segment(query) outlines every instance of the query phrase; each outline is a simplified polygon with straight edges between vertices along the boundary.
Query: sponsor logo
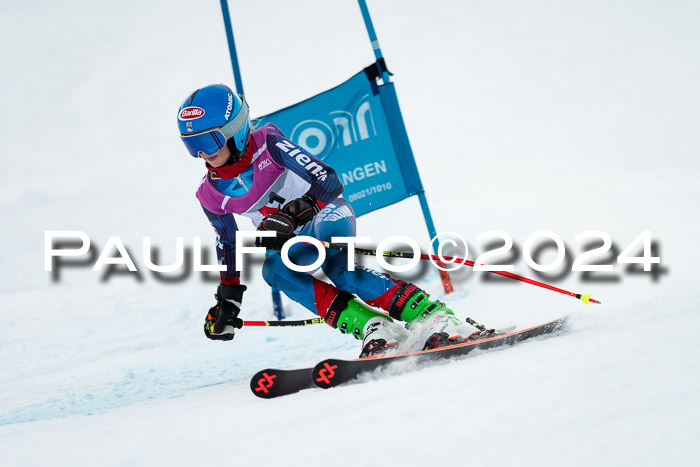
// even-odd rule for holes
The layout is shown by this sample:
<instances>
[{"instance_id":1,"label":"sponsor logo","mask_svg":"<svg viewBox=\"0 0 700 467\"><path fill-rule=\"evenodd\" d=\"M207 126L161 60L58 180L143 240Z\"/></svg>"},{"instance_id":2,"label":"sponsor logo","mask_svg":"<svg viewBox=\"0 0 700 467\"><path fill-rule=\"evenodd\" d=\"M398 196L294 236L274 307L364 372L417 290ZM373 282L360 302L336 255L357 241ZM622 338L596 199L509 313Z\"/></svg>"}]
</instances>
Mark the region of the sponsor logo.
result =
<instances>
[{"instance_id":1,"label":"sponsor logo","mask_svg":"<svg viewBox=\"0 0 700 467\"><path fill-rule=\"evenodd\" d=\"M291 157L310 174L320 181L325 181L328 174L324 167L311 159L311 157L304 153L292 143L286 140L276 144L276 146Z\"/></svg>"},{"instance_id":2,"label":"sponsor logo","mask_svg":"<svg viewBox=\"0 0 700 467\"><path fill-rule=\"evenodd\" d=\"M285 228L288 224L278 219L274 218L268 218L267 221L273 223L279 224L281 226L285 226Z\"/></svg>"},{"instance_id":3,"label":"sponsor logo","mask_svg":"<svg viewBox=\"0 0 700 467\"><path fill-rule=\"evenodd\" d=\"M326 362L323 367L319 372L319 377L315 380L318 382L322 382L328 384L332 382L329 380L335 376L335 370L339 367L336 365L331 365Z\"/></svg>"},{"instance_id":4,"label":"sponsor logo","mask_svg":"<svg viewBox=\"0 0 700 467\"><path fill-rule=\"evenodd\" d=\"M192 122L188 121L187 123L186 121L186 128L187 132L193 132L193 129Z\"/></svg>"},{"instance_id":5,"label":"sponsor logo","mask_svg":"<svg viewBox=\"0 0 700 467\"><path fill-rule=\"evenodd\" d=\"M375 323L372 323L368 326L367 331L365 335L365 340L367 340L368 336L369 336L378 330L381 326L382 325L378 322L373 322ZM358 331L357 328L356 331Z\"/></svg>"},{"instance_id":6,"label":"sponsor logo","mask_svg":"<svg viewBox=\"0 0 700 467\"><path fill-rule=\"evenodd\" d=\"M225 115L225 119L229 120L233 106L233 96L230 92L228 95L228 101L226 110Z\"/></svg>"},{"instance_id":7,"label":"sponsor logo","mask_svg":"<svg viewBox=\"0 0 700 467\"><path fill-rule=\"evenodd\" d=\"M189 120L196 119L202 117L205 113L204 109L199 107L191 106L185 108L180 112L179 117L180 120Z\"/></svg>"},{"instance_id":8,"label":"sponsor logo","mask_svg":"<svg viewBox=\"0 0 700 467\"><path fill-rule=\"evenodd\" d=\"M292 130L289 137L311 154L323 161L334 149L340 149L378 135L373 113L371 108L369 95L366 95L345 108L331 111L325 116L318 115L322 120L313 119L301 121Z\"/></svg>"},{"instance_id":9,"label":"sponsor logo","mask_svg":"<svg viewBox=\"0 0 700 467\"><path fill-rule=\"evenodd\" d=\"M258 170L262 170L271 164L271 162L269 158L264 158L258 165Z\"/></svg>"},{"instance_id":10,"label":"sponsor logo","mask_svg":"<svg viewBox=\"0 0 700 467\"><path fill-rule=\"evenodd\" d=\"M356 267L357 269L361 269L365 271L378 277L382 277L383 279L385 276L385 274L374 270L363 266L358 264Z\"/></svg>"},{"instance_id":11,"label":"sponsor logo","mask_svg":"<svg viewBox=\"0 0 700 467\"><path fill-rule=\"evenodd\" d=\"M418 287L413 284L406 288L406 289L397 300L396 305L399 308L403 308L407 299L408 299L417 288Z\"/></svg>"},{"instance_id":12,"label":"sponsor logo","mask_svg":"<svg viewBox=\"0 0 700 467\"><path fill-rule=\"evenodd\" d=\"M263 391L266 395L274 383L273 384L273 379L275 379L277 375L268 375L267 373L263 373L261 378L258 381L258 387L254 390L257 392Z\"/></svg>"},{"instance_id":13,"label":"sponsor logo","mask_svg":"<svg viewBox=\"0 0 700 467\"><path fill-rule=\"evenodd\" d=\"M316 217L320 220L331 222L335 222L344 218L354 217L348 206L343 206L333 211L336 206L332 204L328 204ZM331 209L326 209L330 206L332 206Z\"/></svg>"},{"instance_id":14,"label":"sponsor logo","mask_svg":"<svg viewBox=\"0 0 700 467\"><path fill-rule=\"evenodd\" d=\"M325 318L327 324L328 324L333 327L337 327L336 322L338 316L335 310L330 310Z\"/></svg>"}]
</instances>

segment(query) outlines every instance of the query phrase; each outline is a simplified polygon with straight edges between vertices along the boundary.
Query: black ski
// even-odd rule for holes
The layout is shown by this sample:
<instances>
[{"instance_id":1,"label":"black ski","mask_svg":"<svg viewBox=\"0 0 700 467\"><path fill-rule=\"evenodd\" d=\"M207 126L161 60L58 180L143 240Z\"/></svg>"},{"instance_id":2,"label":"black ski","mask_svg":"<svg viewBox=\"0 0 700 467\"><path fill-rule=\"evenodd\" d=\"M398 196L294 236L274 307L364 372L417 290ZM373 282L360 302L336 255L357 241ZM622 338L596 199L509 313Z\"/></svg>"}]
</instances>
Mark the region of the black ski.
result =
<instances>
[{"instance_id":1,"label":"black ski","mask_svg":"<svg viewBox=\"0 0 700 467\"><path fill-rule=\"evenodd\" d=\"M270 369L261 370L253 376L250 382L250 386L252 391L256 396L267 399L295 393L305 389L315 388L315 386L311 378L311 373L314 368L302 368L290 370Z\"/></svg>"},{"instance_id":2,"label":"black ski","mask_svg":"<svg viewBox=\"0 0 700 467\"><path fill-rule=\"evenodd\" d=\"M323 388L331 388L352 381L360 375L385 367L397 361L410 361L414 368L437 361L467 354L476 349L485 349L517 343L526 339L554 332L562 328L567 317L564 317L536 326L522 330L493 336L489 338L462 343L441 348L393 356L379 357L372 357L354 360L328 359L317 364L313 369L311 379L316 386Z\"/></svg>"}]
</instances>

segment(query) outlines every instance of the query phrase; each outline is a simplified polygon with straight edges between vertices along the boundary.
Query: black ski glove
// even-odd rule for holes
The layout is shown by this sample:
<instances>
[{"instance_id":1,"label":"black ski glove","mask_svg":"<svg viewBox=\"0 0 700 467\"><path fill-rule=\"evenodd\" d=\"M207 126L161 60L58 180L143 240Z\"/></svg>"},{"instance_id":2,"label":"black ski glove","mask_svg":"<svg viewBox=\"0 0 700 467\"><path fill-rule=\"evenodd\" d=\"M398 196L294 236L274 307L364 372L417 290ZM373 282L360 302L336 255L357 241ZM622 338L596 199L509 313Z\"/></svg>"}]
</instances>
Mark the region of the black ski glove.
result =
<instances>
[{"instance_id":1,"label":"black ski glove","mask_svg":"<svg viewBox=\"0 0 700 467\"><path fill-rule=\"evenodd\" d=\"M265 247L269 250L281 250L285 242L294 236L294 230L298 227L307 223L321 210L313 195L307 194L285 204L281 211L273 213L268 216L259 223L258 230L264 230L278 233L276 237L257 237L255 241L255 246Z\"/></svg>"},{"instance_id":2,"label":"black ski glove","mask_svg":"<svg viewBox=\"0 0 700 467\"><path fill-rule=\"evenodd\" d=\"M282 209L283 212L291 217L297 222L297 226L303 225L310 221L320 210L320 208L314 196L309 194L306 194L301 197L296 199L285 205Z\"/></svg>"},{"instance_id":3,"label":"black ski glove","mask_svg":"<svg viewBox=\"0 0 700 467\"><path fill-rule=\"evenodd\" d=\"M258 227L257 231L276 231L276 237L258 237L256 240L256 246L276 250L280 250L286 241L295 236L294 230L298 227L307 223L321 210L314 196L309 194L306 194L301 197L294 200L284 206L279 212L271 214L265 218L263 220Z\"/></svg>"},{"instance_id":4,"label":"black ski glove","mask_svg":"<svg viewBox=\"0 0 700 467\"><path fill-rule=\"evenodd\" d=\"M295 236L294 231L297 225L296 221L287 214L281 212L277 212L271 214L263 219L257 229L259 231L272 231L276 232L276 237L257 237L255 245L259 247L264 247L268 250L280 250L286 241Z\"/></svg>"},{"instance_id":5,"label":"black ski glove","mask_svg":"<svg viewBox=\"0 0 700 467\"><path fill-rule=\"evenodd\" d=\"M243 292L248 288L245 285L235 284L228 286L221 284L218 288L215 296L217 303L214 307L210 308L204 324L204 332L207 338L214 340L233 340L235 333L235 328L242 328L243 321L238 316L241 308Z\"/></svg>"}]
</instances>

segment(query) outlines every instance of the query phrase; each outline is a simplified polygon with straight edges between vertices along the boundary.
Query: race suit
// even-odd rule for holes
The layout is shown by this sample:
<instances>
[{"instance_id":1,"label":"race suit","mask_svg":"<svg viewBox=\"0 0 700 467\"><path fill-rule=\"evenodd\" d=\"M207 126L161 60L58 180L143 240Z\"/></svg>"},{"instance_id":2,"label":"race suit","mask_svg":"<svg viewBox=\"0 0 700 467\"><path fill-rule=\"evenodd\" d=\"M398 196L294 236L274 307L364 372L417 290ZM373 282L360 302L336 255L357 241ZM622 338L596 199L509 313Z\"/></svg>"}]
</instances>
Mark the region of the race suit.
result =
<instances>
[{"instance_id":1,"label":"race suit","mask_svg":"<svg viewBox=\"0 0 700 467\"><path fill-rule=\"evenodd\" d=\"M217 234L217 253L219 264L226 265L226 271L221 273L222 284L228 285L241 282L235 263L235 234L238 229L233 213L249 217L256 227L269 214L278 210L279 202L270 200L270 193L274 193L288 202L307 194L313 195L322 209L313 219L295 231L299 235L305 235L329 242L333 236L353 237L356 233L356 221L354 212L348 201L342 198L343 186L335 171L326 164L286 138L276 126L268 124L252 132L248 150L253 152L252 162L238 177L227 179L217 177L215 168L202 179L196 195ZM394 280L385 274L357 265L354 271L348 271L347 253L335 250L326 250L326 258L321 267L336 287L318 280L307 273L293 271L284 265L279 251L268 250L263 267L263 276L267 283L323 318L328 308L340 289L356 295L370 305L386 309L400 282ZM289 251L290 260L299 265L310 265L319 257L314 245L296 244Z\"/></svg>"}]
</instances>

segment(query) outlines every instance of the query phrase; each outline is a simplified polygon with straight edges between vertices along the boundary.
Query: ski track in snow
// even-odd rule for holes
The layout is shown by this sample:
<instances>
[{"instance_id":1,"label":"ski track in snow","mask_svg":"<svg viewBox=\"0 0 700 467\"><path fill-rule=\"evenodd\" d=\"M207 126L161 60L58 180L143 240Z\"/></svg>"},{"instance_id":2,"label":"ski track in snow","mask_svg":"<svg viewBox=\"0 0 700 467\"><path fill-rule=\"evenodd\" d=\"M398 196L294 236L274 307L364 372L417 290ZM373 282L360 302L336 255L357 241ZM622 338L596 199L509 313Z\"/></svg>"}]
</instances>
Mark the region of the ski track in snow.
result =
<instances>
[{"instance_id":1,"label":"ski track in snow","mask_svg":"<svg viewBox=\"0 0 700 467\"><path fill-rule=\"evenodd\" d=\"M270 401L253 396L248 379L260 369L310 366L327 357L355 358L359 343L322 325L291 329L243 329L232 342L210 342L203 337L202 320L217 286L196 274L170 284L156 279L143 266L142 237L151 235L165 265L175 260L173 237L215 239L193 195L202 173L201 163L188 157L176 133L174 113L183 96L204 84L230 81L231 73L218 5L175 1L101 3L69 2L4 2L0 19L2 77L0 213L4 228L0 290L0 466L193 465L214 461L245 465L416 465L456 463L508 466L700 465L700 356L697 340L700 301L696 296L697 222L700 79L698 5L692 2L486 2L368 2L394 81L437 230L461 232L478 252L477 233L504 229L520 247L531 232L548 228L563 237L568 251L579 251L574 235L592 229L608 232L620 251L643 230L651 230L665 271L656 279L615 266L616 279L585 281L582 274L569 274L553 285L601 299L603 306L590 305L526 284L493 282L466 270L452 274L457 293L442 297L439 276L431 266L408 276L463 315L494 327L525 327L570 314L569 327L560 333L420 369L395 366L333 390L314 389ZM268 113L339 84L373 59L355 2L230 2L248 101L255 116ZM91 264L61 269L58 281L42 268L45 230L83 230L90 236L95 254ZM379 240L398 233L428 242L415 197L358 219L358 233ZM140 269L140 275L92 273L90 267L110 236L120 236ZM243 310L244 319L271 319L270 291L259 275L260 262L251 259ZM285 300L290 319L307 319L310 313ZM515 272L548 282L528 268L519 259ZM361 257L361 263L376 268L374 259Z\"/></svg>"}]
</instances>

